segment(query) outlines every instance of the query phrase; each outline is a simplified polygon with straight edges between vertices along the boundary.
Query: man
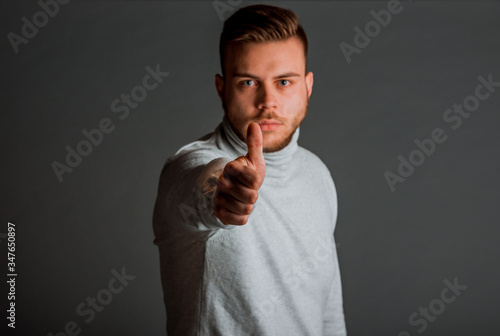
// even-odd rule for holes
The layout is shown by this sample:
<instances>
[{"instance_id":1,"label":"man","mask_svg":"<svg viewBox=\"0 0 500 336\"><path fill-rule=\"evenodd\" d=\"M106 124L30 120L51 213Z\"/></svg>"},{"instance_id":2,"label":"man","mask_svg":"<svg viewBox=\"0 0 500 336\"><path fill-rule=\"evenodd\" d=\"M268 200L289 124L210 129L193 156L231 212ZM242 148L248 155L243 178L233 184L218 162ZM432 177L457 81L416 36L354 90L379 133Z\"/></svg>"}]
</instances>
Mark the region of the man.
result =
<instances>
[{"instance_id":1,"label":"man","mask_svg":"<svg viewBox=\"0 0 500 336\"><path fill-rule=\"evenodd\" d=\"M337 215L336 191L329 171L317 156L298 145L299 127L306 114L313 83L313 73L306 73L307 38L294 13L278 7L255 5L240 9L225 22L220 42L220 51L222 75L216 75L216 87L225 112L222 122L213 133L183 147L172 157L168 159L162 172L154 215L155 244L159 247L164 298L167 312L167 333L173 335L346 335L342 303L341 280L333 236Z\"/></svg>"}]
</instances>

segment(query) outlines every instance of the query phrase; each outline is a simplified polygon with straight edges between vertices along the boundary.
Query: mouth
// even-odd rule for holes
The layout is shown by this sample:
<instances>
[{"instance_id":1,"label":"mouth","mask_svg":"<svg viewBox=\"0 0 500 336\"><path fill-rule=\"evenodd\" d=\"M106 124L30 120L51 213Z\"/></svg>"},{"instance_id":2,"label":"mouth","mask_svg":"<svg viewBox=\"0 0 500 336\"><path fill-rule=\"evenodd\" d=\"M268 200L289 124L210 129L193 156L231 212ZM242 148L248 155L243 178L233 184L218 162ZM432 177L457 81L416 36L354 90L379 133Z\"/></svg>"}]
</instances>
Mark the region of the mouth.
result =
<instances>
[{"instance_id":1,"label":"mouth","mask_svg":"<svg viewBox=\"0 0 500 336\"><path fill-rule=\"evenodd\" d=\"M278 128L281 124L280 122L270 119L266 119L258 121L258 123L260 126L262 131L272 131Z\"/></svg>"}]
</instances>

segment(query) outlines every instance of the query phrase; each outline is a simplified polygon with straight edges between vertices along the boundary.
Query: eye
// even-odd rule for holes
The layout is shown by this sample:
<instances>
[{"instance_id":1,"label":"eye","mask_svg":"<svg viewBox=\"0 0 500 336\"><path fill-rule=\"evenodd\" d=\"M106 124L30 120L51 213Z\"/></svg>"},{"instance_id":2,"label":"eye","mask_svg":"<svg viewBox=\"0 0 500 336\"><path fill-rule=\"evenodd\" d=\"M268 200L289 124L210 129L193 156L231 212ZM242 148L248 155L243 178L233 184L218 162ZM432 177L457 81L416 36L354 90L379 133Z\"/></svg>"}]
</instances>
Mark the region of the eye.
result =
<instances>
[{"instance_id":1,"label":"eye","mask_svg":"<svg viewBox=\"0 0 500 336\"><path fill-rule=\"evenodd\" d=\"M248 79L249 80L244 80L241 82L243 86L251 86L255 85L255 84L254 80Z\"/></svg>"},{"instance_id":2,"label":"eye","mask_svg":"<svg viewBox=\"0 0 500 336\"><path fill-rule=\"evenodd\" d=\"M281 86L287 86L291 84L292 83L288 80L280 80L279 83Z\"/></svg>"}]
</instances>

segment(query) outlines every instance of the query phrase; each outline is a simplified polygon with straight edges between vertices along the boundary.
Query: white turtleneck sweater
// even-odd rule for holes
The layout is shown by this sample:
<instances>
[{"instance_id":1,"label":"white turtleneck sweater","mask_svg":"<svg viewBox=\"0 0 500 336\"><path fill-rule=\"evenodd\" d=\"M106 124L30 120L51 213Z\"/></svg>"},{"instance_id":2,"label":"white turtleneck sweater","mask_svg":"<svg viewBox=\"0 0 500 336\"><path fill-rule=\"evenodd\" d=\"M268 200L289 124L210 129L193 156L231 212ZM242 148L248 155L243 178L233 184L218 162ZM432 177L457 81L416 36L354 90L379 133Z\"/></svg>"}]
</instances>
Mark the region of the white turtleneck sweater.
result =
<instances>
[{"instance_id":1,"label":"white turtleneck sweater","mask_svg":"<svg viewBox=\"0 0 500 336\"><path fill-rule=\"evenodd\" d=\"M328 169L316 155L298 145L299 127L295 132L290 143L280 151L264 154L266 165L266 175L248 222L242 226L224 225L213 213L213 195L216 180L226 163L248 153L246 143L237 137L225 116L215 131L183 147L167 161L161 175L153 219L155 243L159 246L162 282L167 315L167 331L169 336L208 335L238 336L243 335L275 336L308 335L346 335L342 301L341 281L335 244L333 236L337 217L337 201L335 187Z\"/></svg>"}]
</instances>

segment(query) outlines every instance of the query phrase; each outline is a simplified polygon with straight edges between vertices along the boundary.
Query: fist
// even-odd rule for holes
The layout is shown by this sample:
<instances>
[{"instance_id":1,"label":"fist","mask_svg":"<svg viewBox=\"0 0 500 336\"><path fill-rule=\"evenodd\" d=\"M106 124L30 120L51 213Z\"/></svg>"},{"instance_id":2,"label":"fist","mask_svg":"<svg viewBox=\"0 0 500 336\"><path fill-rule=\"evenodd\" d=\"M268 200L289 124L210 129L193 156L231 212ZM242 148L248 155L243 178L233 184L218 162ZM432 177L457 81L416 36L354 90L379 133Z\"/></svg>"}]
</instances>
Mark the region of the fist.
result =
<instances>
[{"instance_id":1,"label":"fist","mask_svg":"<svg viewBox=\"0 0 500 336\"><path fill-rule=\"evenodd\" d=\"M246 141L248 149L248 153L226 164L222 173L217 181L217 185L214 197L214 214L218 218L225 224L242 225L246 224L249 216L253 210L253 207L258 198L258 191L264 180L266 167L262 149L263 143L262 132L258 123L253 122L248 125Z\"/></svg>"}]
</instances>

